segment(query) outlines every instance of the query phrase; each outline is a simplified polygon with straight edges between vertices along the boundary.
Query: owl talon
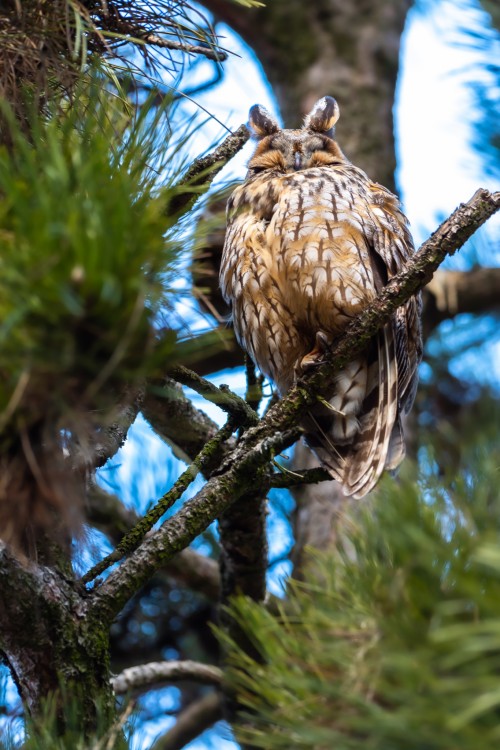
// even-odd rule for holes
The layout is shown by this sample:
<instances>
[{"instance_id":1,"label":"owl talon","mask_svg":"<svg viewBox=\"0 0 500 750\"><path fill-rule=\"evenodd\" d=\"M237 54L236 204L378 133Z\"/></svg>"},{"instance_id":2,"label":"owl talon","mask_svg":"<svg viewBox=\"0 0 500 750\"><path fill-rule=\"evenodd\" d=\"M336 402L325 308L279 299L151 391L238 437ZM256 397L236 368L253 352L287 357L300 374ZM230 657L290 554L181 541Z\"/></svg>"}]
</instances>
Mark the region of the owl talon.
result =
<instances>
[{"instance_id":1,"label":"owl talon","mask_svg":"<svg viewBox=\"0 0 500 750\"><path fill-rule=\"evenodd\" d=\"M299 372L302 373L320 365L324 362L325 357L331 346L331 340L324 331L319 330L316 334L315 339L315 346L308 354L303 357L298 368Z\"/></svg>"}]
</instances>

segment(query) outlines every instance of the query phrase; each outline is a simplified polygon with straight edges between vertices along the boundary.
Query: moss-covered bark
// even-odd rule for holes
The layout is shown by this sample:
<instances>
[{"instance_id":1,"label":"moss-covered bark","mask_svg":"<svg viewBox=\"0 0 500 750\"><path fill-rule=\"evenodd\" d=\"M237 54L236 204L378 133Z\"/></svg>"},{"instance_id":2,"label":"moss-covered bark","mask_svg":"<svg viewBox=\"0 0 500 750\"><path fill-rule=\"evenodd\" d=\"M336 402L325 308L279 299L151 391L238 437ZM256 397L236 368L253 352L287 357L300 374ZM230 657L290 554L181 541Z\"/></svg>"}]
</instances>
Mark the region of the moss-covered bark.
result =
<instances>
[{"instance_id":1,"label":"moss-covered bark","mask_svg":"<svg viewBox=\"0 0 500 750\"><path fill-rule=\"evenodd\" d=\"M69 576L51 568L32 565L25 567L4 548L0 551L0 577L2 581L0 592L0 643L25 706L35 723L44 710L46 699L50 696L55 697L56 717L58 730L62 735L69 727L89 736L99 731L105 731L114 719L114 699L110 683L108 628L87 614L87 595L82 586Z\"/></svg>"}]
</instances>

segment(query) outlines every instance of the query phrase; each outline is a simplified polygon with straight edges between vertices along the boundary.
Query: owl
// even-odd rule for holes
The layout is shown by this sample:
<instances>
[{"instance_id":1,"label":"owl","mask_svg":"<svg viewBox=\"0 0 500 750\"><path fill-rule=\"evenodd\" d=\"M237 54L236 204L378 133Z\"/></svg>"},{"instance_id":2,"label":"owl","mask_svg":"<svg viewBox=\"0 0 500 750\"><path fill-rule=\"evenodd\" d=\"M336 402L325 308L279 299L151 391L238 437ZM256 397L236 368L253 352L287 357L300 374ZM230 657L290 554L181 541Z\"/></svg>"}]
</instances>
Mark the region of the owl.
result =
<instances>
[{"instance_id":1,"label":"owl","mask_svg":"<svg viewBox=\"0 0 500 750\"><path fill-rule=\"evenodd\" d=\"M219 278L224 299L230 304L236 338L263 374L272 380L283 396L299 377L322 362L328 350L350 322L402 268L414 249L407 222L396 196L372 180L345 157L335 139L334 127L340 113L336 100L326 95L316 103L300 129L281 129L273 117L259 104L250 109L249 126L258 144L248 164L247 180L230 195L227 211L227 228ZM420 297L416 295L401 307L371 341L366 351L339 372L331 392L308 412L303 421L306 441L347 496L362 497L373 488L384 470L394 470L403 459L405 451L401 418L412 406L417 384L417 367L421 358Z\"/></svg>"}]
</instances>

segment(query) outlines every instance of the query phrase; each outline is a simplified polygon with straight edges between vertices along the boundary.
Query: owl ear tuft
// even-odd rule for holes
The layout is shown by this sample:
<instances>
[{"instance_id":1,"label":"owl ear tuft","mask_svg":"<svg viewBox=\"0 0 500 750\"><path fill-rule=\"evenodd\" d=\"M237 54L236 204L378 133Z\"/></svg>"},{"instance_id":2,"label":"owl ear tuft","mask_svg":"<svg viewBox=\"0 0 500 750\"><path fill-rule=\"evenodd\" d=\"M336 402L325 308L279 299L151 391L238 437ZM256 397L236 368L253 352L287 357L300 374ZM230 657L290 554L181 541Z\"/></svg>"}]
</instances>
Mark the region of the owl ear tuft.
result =
<instances>
[{"instance_id":1,"label":"owl ear tuft","mask_svg":"<svg viewBox=\"0 0 500 750\"><path fill-rule=\"evenodd\" d=\"M304 123L304 127L315 132L322 133L331 137L333 136L333 130L336 123L339 118L339 108L335 99L329 96L325 96L318 100L310 112L305 118Z\"/></svg>"},{"instance_id":2,"label":"owl ear tuft","mask_svg":"<svg viewBox=\"0 0 500 750\"><path fill-rule=\"evenodd\" d=\"M249 127L253 132L256 137L261 138L274 133L280 129L278 123L266 109L261 105L257 104L252 106L249 112Z\"/></svg>"}]
</instances>

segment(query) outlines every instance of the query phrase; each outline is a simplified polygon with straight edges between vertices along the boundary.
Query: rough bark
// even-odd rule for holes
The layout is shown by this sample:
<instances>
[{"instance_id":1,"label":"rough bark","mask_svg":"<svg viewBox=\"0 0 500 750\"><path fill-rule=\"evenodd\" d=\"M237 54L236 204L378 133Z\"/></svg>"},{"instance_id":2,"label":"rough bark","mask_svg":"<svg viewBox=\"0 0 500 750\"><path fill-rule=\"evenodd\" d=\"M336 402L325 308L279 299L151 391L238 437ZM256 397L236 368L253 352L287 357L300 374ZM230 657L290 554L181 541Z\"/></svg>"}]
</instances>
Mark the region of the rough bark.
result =
<instances>
[{"instance_id":1,"label":"rough bark","mask_svg":"<svg viewBox=\"0 0 500 750\"><path fill-rule=\"evenodd\" d=\"M93 733L106 714L110 723L114 714L114 702L109 680L109 662L108 629L88 615L86 593L67 573L63 574L52 568L32 565L28 568L20 564L2 543L0 547L0 647L6 658L24 704L29 712L36 716L40 711L43 701L51 692L58 693L63 685L70 701L60 700L57 705L57 717L59 726L64 729L67 719L74 724L76 700L81 708L79 716L80 730L85 734Z\"/></svg>"}]
</instances>

